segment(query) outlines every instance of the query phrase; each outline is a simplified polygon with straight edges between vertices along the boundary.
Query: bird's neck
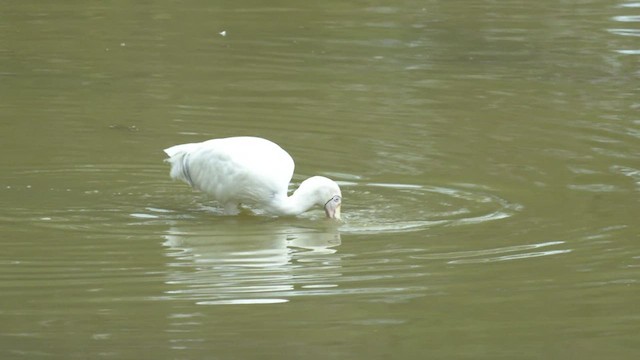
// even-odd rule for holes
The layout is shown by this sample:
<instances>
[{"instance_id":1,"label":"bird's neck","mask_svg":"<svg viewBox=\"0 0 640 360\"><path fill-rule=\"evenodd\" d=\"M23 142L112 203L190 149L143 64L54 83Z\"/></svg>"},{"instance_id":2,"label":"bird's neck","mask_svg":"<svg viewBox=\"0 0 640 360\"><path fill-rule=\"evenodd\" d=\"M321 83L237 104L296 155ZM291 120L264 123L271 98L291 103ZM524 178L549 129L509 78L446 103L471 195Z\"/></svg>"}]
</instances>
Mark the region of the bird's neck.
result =
<instances>
[{"instance_id":1,"label":"bird's neck","mask_svg":"<svg viewBox=\"0 0 640 360\"><path fill-rule=\"evenodd\" d=\"M276 213L279 215L287 215L291 216L300 214L312 208L317 203L314 190L315 189L305 186L304 187L304 182L291 196L287 196L283 193L280 197L276 198L272 204L272 212Z\"/></svg>"}]
</instances>

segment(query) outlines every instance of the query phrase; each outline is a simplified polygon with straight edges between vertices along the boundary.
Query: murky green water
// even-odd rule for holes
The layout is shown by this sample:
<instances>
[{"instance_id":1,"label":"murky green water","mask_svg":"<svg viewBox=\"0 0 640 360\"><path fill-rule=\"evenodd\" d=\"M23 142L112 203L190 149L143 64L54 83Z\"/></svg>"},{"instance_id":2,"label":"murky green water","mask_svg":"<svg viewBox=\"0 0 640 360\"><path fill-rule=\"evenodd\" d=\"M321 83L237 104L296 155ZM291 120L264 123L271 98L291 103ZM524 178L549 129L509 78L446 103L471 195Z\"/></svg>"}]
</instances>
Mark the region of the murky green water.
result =
<instances>
[{"instance_id":1,"label":"murky green water","mask_svg":"<svg viewBox=\"0 0 640 360\"><path fill-rule=\"evenodd\" d=\"M0 16L0 194L3 206L0 211L0 357L4 359L266 359L418 359L433 358L514 359L635 359L640 351L640 261L638 217L640 213L640 3L615 1L533 2L519 1L443 1L279 3L190 1L173 3L103 2L74 3L16 2L4 4ZM254 216L224 217L206 197L170 180L161 149L174 144L233 135L258 135L278 142L297 160L295 182L317 173L334 178L343 186L345 223L337 227L324 220L320 211L285 219Z\"/></svg>"}]
</instances>

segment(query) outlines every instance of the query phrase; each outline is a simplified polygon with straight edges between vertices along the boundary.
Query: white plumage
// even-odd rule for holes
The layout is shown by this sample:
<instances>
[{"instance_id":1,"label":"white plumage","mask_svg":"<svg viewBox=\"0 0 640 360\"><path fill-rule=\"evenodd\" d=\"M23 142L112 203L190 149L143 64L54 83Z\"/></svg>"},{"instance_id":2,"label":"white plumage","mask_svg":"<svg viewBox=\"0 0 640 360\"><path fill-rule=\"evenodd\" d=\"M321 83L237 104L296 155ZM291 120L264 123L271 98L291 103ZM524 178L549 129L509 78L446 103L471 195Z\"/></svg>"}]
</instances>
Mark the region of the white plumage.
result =
<instances>
[{"instance_id":1,"label":"white plumage","mask_svg":"<svg viewBox=\"0 0 640 360\"><path fill-rule=\"evenodd\" d=\"M225 214L235 214L239 212L238 206L243 203L257 205L269 213L276 215L296 215L304 212L317 205L323 206L328 217L340 219L341 193L339 186L333 181L325 177L315 176L303 181L300 186L292 195L288 196L288 186L294 171L294 162L290 155L278 145L268 140L255 137L232 137L210 140L198 143L176 145L163 150L170 157L166 160L171 164L171 177L185 182L194 188L209 194L224 206Z\"/></svg>"}]
</instances>

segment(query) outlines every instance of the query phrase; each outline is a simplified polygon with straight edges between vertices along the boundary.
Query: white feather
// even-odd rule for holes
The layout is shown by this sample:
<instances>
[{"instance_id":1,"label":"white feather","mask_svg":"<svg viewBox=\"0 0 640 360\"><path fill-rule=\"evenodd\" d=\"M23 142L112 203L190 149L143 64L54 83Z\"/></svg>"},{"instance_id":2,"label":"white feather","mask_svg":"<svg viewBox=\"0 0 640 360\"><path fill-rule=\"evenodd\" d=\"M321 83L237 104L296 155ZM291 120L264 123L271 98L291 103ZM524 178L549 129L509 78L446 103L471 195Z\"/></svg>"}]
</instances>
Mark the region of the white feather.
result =
<instances>
[{"instance_id":1,"label":"white feather","mask_svg":"<svg viewBox=\"0 0 640 360\"><path fill-rule=\"evenodd\" d=\"M166 160L171 164L171 177L185 182L198 190L208 193L225 207L225 213L232 214L237 213L237 206L242 203L255 204L276 215L294 215L305 211L317 204L323 205L334 196L342 197L338 185L330 179L318 176L307 179L291 197L287 197L288 187L294 171L294 162L290 155L278 145L268 140L255 137L232 137L230 138L214 139L198 143L176 145L163 150L170 157Z\"/></svg>"}]
</instances>

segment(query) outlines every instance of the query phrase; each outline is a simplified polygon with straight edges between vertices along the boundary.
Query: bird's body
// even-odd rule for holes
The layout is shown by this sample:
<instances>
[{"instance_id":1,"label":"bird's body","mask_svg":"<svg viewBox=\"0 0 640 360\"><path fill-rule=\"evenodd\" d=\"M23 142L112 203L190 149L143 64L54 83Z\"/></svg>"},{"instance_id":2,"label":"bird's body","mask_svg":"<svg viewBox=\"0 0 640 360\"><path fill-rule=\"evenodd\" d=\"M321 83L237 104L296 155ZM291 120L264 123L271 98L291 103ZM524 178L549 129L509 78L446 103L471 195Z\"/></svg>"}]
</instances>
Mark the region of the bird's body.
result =
<instances>
[{"instance_id":1,"label":"bird's body","mask_svg":"<svg viewBox=\"0 0 640 360\"><path fill-rule=\"evenodd\" d=\"M341 193L337 184L328 178L317 176L306 179L291 196L287 196L289 183L293 175L295 165L290 155L278 145L268 140L255 137L231 137L173 146L163 151L170 157L166 160L171 164L171 177L186 182L194 188L209 194L224 206L225 214L237 214L239 204L254 204L275 215L296 215L308 210L315 205L323 205L328 217L340 218Z\"/></svg>"}]
</instances>

